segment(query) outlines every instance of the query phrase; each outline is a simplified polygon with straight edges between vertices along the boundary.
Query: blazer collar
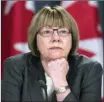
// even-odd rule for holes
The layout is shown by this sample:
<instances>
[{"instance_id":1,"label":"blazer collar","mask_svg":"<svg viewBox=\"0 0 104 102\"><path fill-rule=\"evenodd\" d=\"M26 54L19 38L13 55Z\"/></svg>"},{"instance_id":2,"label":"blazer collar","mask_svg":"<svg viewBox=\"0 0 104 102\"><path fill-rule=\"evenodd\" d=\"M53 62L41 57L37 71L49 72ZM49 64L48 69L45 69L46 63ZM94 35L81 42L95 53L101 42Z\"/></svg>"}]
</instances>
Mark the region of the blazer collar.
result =
<instances>
[{"instance_id":1,"label":"blazer collar","mask_svg":"<svg viewBox=\"0 0 104 102\"><path fill-rule=\"evenodd\" d=\"M39 57L33 56L32 53L29 59L29 70L32 75L33 75L35 80L38 80L36 81L43 80L46 84L45 76L44 69L42 65L41 61Z\"/></svg>"}]
</instances>

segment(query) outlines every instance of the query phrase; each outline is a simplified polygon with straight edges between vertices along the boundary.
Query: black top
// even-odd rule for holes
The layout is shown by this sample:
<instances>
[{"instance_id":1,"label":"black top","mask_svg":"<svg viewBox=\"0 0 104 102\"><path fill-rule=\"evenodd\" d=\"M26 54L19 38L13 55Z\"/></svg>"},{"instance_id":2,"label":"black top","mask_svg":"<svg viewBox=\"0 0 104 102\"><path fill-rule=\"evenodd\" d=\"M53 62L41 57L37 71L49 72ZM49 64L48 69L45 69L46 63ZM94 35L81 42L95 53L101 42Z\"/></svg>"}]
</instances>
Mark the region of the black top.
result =
<instances>
[{"instance_id":1,"label":"black top","mask_svg":"<svg viewBox=\"0 0 104 102\"><path fill-rule=\"evenodd\" d=\"M39 82L39 80L44 80L45 84L46 83L43 66L42 65L39 57L36 57L34 56L30 53L24 53L26 54L21 54L7 58L4 63L4 77L2 83L2 88L1 95L2 101L7 101L22 102L27 101L31 102L38 101L44 101L41 88ZM97 62L92 60L85 56L77 54L74 55L69 57L68 62L70 67L69 71L67 75L67 79L69 86L71 90L71 93L68 94L64 100L64 101L71 102L100 102L101 100L101 83L102 69L101 65ZM52 101L55 102L56 100L56 96L53 92L52 97Z\"/></svg>"}]
</instances>

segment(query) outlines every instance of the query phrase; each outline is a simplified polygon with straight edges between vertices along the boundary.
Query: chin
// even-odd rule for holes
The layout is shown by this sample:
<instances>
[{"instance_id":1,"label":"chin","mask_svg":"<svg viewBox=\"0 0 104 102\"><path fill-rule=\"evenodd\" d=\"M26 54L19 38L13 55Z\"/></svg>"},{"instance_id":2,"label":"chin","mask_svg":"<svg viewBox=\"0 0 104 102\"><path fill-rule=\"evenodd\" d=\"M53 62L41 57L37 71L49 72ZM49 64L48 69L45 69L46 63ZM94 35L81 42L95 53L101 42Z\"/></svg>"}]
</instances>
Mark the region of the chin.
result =
<instances>
[{"instance_id":1,"label":"chin","mask_svg":"<svg viewBox=\"0 0 104 102\"><path fill-rule=\"evenodd\" d=\"M51 60L59 59L63 57L65 57L65 55L61 54L62 55L54 54L50 55L52 56L48 56L48 59Z\"/></svg>"}]
</instances>

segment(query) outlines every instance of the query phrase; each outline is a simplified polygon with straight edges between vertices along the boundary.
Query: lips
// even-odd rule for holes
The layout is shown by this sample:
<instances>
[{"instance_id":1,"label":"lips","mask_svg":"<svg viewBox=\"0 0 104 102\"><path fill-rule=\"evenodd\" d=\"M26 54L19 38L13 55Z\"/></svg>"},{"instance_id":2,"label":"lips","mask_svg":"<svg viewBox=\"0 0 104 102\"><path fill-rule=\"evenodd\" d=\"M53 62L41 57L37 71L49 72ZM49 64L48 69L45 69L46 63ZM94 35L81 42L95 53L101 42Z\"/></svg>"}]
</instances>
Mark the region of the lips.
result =
<instances>
[{"instance_id":1,"label":"lips","mask_svg":"<svg viewBox=\"0 0 104 102\"><path fill-rule=\"evenodd\" d=\"M60 47L52 47L48 49L60 49L58 50L62 49L61 50L63 49Z\"/></svg>"}]
</instances>

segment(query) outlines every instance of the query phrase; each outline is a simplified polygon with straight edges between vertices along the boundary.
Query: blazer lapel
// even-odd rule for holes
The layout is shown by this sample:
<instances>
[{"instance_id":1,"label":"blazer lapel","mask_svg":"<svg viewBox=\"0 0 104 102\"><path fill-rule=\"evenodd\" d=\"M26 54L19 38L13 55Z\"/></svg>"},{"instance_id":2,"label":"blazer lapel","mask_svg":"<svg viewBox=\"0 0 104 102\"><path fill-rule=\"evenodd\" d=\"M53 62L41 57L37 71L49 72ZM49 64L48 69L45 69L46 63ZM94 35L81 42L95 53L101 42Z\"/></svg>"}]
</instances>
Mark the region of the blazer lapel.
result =
<instances>
[{"instance_id":1,"label":"blazer lapel","mask_svg":"<svg viewBox=\"0 0 104 102\"><path fill-rule=\"evenodd\" d=\"M46 83L44 72L44 70L43 69L39 58L32 56L31 57L29 61L29 71L28 75L29 73L28 78L28 89L30 96L32 102L35 101L43 101L44 100L43 95L42 89L39 83L39 80L42 80Z\"/></svg>"},{"instance_id":2,"label":"blazer lapel","mask_svg":"<svg viewBox=\"0 0 104 102\"><path fill-rule=\"evenodd\" d=\"M30 96L32 102L35 101L43 101L44 99L42 94L42 90L40 86L38 81L33 80L29 80L28 83L28 87L29 91L28 89Z\"/></svg>"}]
</instances>

